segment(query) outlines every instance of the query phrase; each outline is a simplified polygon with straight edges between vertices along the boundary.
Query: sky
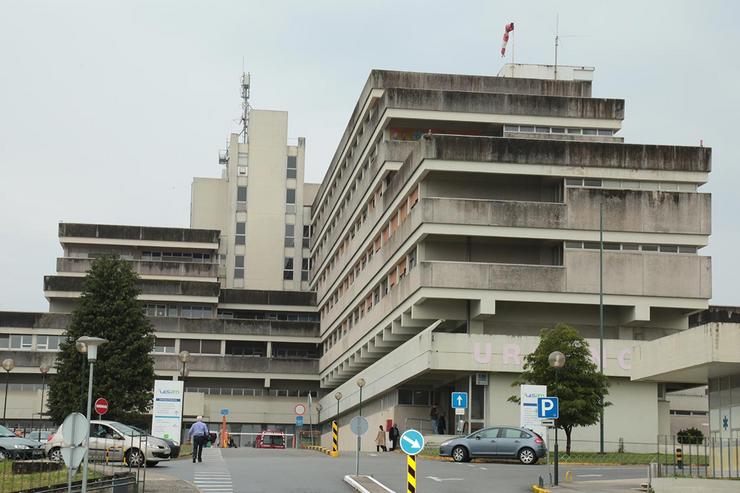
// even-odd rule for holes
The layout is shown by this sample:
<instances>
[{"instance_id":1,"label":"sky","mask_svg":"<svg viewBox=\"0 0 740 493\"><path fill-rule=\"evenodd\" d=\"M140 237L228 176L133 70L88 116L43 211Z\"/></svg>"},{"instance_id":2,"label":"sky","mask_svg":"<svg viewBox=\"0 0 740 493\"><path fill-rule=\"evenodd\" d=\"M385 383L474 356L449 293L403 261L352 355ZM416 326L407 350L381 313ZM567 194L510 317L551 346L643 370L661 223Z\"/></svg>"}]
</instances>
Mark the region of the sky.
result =
<instances>
[{"instance_id":1,"label":"sky","mask_svg":"<svg viewBox=\"0 0 740 493\"><path fill-rule=\"evenodd\" d=\"M320 182L368 75L372 68L495 75L505 62L499 55L504 23L515 22L510 50L520 63L553 63L556 17L561 37L558 63L596 66L593 94L597 97L624 98L627 106L622 134L626 142L708 146L714 148L710 183L700 189L714 195L711 244L700 253L713 256L713 304L740 305L735 281L740 275L740 264L735 253L740 237L737 215L740 162L736 121L740 108L739 1L716 1L467 1L407 0L135 1L0 0L0 310L42 311L48 308L43 295L43 276L53 274L62 251L56 234L59 221L189 227L190 185L194 176L219 176L218 150L224 148L229 133L237 130L240 111L239 80L243 67L251 73L253 108L289 110L289 136L307 138L306 180Z\"/></svg>"}]
</instances>

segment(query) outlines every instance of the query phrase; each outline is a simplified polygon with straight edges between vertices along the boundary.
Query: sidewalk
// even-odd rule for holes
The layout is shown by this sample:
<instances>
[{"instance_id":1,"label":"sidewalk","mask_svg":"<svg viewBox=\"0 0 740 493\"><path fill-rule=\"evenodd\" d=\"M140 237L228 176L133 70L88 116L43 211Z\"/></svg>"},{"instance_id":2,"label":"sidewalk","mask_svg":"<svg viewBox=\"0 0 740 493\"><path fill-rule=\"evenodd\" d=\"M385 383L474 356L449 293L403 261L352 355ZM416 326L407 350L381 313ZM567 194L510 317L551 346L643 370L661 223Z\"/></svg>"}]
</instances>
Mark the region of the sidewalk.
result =
<instances>
[{"instance_id":1,"label":"sidewalk","mask_svg":"<svg viewBox=\"0 0 740 493\"><path fill-rule=\"evenodd\" d=\"M544 487L553 493L573 493L577 492L600 493L619 493L640 491L640 485L645 481L632 479L626 479L622 480L605 480L591 481L561 482L559 486L555 487Z\"/></svg>"},{"instance_id":2,"label":"sidewalk","mask_svg":"<svg viewBox=\"0 0 740 493\"><path fill-rule=\"evenodd\" d=\"M152 469L147 469L146 486L146 491L153 493L198 493L200 490L191 483L168 475L157 472Z\"/></svg>"}]
</instances>

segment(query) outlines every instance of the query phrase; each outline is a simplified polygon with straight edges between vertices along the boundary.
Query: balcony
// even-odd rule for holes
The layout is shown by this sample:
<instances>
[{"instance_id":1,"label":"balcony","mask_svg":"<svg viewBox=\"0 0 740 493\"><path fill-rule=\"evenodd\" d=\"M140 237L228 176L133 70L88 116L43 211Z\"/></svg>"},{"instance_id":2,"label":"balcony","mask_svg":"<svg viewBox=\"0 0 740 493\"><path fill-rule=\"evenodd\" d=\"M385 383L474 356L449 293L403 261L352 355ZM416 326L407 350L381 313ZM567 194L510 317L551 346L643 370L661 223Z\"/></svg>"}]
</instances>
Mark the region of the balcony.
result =
<instances>
[{"instance_id":1,"label":"balcony","mask_svg":"<svg viewBox=\"0 0 740 493\"><path fill-rule=\"evenodd\" d=\"M218 247L220 231L216 230L136 226L91 224L67 223L59 223L58 234L61 239L68 238L92 238L97 239L155 241L198 243L216 244L214 248Z\"/></svg>"},{"instance_id":2,"label":"balcony","mask_svg":"<svg viewBox=\"0 0 740 493\"><path fill-rule=\"evenodd\" d=\"M196 372L227 372L269 374L291 374L310 375L318 379L319 360L297 359L285 359L223 355L193 355L187 366L191 373ZM154 355L155 370L162 371L179 372L181 365L176 355Z\"/></svg>"},{"instance_id":3,"label":"balcony","mask_svg":"<svg viewBox=\"0 0 740 493\"><path fill-rule=\"evenodd\" d=\"M218 264L214 263L203 263L168 261L160 261L128 260L134 271L141 276L193 277L218 278ZM66 258L57 258L57 272L72 273L86 273L92 265L94 259L88 258Z\"/></svg>"},{"instance_id":4,"label":"balcony","mask_svg":"<svg viewBox=\"0 0 740 493\"><path fill-rule=\"evenodd\" d=\"M319 324L315 322L306 322L263 320L225 319L198 319L176 318L150 318L156 332L189 333L223 335L228 334L239 335L285 337L318 338L319 334Z\"/></svg>"},{"instance_id":5,"label":"balcony","mask_svg":"<svg viewBox=\"0 0 740 493\"><path fill-rule=\"evenodd\" d=\"M172 296L205 297L217 299L221 285L217 282L180 281L162 280L152 280L140 279L137 283L142 295L149 297L160 295L165 296ZM44 276L44 289L45 293L56 292L82 292L85 282L85 277Z\"/></svg>"},{"instance_id":6,"label":"balcony","mask_svg":"<svg viewBox=\"0 0 740 493\"><path fill-rule=\"evenodd\" d=\"M499 264L443 261L424 261L419 264L420 270L420 287L464 288L515 291L566 292L566 272L564 266Z\"/></svg>"}]
</instances>

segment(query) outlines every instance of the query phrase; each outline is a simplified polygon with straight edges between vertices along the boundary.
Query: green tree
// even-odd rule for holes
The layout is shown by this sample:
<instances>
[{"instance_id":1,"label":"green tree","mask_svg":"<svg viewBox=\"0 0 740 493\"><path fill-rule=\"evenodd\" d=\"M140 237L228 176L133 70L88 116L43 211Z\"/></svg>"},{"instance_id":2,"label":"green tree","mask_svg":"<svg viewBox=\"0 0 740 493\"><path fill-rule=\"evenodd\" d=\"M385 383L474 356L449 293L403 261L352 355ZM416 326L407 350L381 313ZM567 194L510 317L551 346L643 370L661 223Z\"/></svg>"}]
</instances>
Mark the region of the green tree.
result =
<instances>
[{"instance_id":1,"label":"green tree","mask_svg":"<svg viewBox=\"0 0 740 493\"><path fill-rule=\"evenodd\" d=\"M570 453L572 431L574 427L595 425L599 419L602 399L608 394L608 379L599 372L596 364L592 361L589 345L576 329L566 324L558 324L554 328L541 330L539 345L534 352L525 357L523 373L513 382L512 387L524 384L547 385L549 396L557 396L559 400L559 418L556 423L558 427L564 430L566 435L566 453ZM567 357L564 367L557 370L549 366L548 357L552 351L560 351ZM519 396L511 396L508 401L519 402ZM605 402L605 406L611 403Z\"/></svg>"},{"instance_id":2,"label":"green tree","mask_svg":"<svg viewBox=\"0 0 740 493\"><path fill-rule=\"evenodd\" d=\"M694 427L689 428L680 430L677 434L677 439L678 443L683 444L702 444L704 440L704 436L702 431Z\"/></svg>"},{"instance_id":3,"label":"green tree","mask_svg":"<svg viewBox=\"0 0 740 493\"><path fill-rule=\"evenodd\" d=\"M115 257L104 257L95 260L85 279L81 296L66 333L66 338L60 345L60 352L55 365L57 373L50 383L49 403L52 419L60 424L68 413L79 411L85 413L87 390L86 356L76 350L75 341L82 336L102 337L110 342L99 347L94 372L93 400L101 396L109 401L109 411L105 418L124 420L129 420L148 412L151 403L154 378L153 360L150 355L154 344L153 327L143 312L137 297L139 293L137 286L138 277L127 262ZM84 386L81 392L81 383L84 378Z\"/></svg>"}]
</instances>

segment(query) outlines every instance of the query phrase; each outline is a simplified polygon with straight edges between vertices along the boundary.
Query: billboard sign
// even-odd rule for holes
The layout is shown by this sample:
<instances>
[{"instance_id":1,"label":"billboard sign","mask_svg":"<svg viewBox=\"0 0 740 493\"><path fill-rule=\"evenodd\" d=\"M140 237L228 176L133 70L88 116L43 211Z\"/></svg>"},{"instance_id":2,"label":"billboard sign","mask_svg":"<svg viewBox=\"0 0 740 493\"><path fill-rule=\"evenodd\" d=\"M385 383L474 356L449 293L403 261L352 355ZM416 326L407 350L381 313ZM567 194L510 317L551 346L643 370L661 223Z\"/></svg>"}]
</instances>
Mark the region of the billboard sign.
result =
<instances>
[{"instance_id":1,"label":"billboard sign","mask_svg":"<svg viewBox=\"0 0 740 493\"><path fill-rule=\"evenodd\" d=\"M170 380L155 380L154 395L152 413L152 435L160 438L173 440L179 443L181 436L183 405L183 382Z\"/></svg>"}]
</instances>

